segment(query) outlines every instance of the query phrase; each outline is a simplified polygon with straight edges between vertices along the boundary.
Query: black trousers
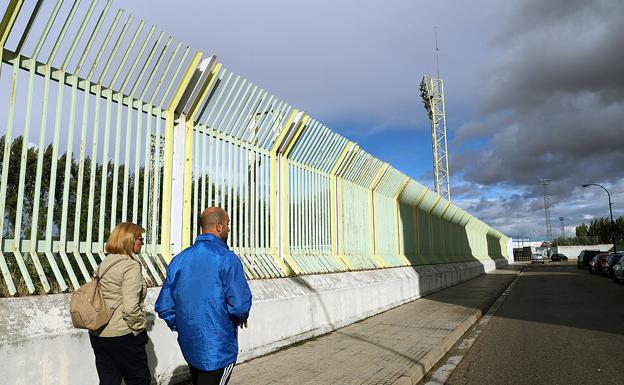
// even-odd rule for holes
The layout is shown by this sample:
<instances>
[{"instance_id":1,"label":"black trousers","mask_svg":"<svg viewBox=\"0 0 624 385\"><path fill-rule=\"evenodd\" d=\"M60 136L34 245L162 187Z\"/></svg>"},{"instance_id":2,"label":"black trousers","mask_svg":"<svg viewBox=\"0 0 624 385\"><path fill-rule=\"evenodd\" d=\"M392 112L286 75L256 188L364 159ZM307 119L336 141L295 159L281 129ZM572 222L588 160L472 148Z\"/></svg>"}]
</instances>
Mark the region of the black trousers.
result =
<instances>
[{"instance_id":1,"label":"black trousers","mask_svg":"<svg viewBox=\"0 0 624 385\"><path fill-rule=\"evenodd\" d=\"M126 385L151 385L151 377L145 347L148 341L148 336L145 330L135 337L132 333L117 337L106 337L90 336L91 345L94 351L96 367L100 381L99 385L120 385L123 377Z\"/></svg>"},{"instance_id":2,"label":"black trousers","mask_svg":"<svg viewBox=\"0 0 624 385\"><path fill-rule=\"evenodd\" d=\"M203 371L193 367L194 366L189 365L191 375L192 385L225 385L228 383L233 369L234 363L233 363L225 367L214 371Z\"/></svg>"}]
</instances>

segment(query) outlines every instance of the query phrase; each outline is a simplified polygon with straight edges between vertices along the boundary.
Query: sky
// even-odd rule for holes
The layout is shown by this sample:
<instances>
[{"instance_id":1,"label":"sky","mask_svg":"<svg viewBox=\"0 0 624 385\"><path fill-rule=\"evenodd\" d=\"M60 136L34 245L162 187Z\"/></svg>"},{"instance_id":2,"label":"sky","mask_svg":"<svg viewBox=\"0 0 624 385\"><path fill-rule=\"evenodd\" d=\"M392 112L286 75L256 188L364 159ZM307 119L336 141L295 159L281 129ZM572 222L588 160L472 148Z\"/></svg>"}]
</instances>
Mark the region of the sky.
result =
<instances>
[{"instance_id":1,"label":"sky","mask_svg":"<svg viewBox=\"0 0 624 385\"><path fill-rule=\"evenodd\" d=\"M422 75L436 75L434 27L438 34L440 77L444 79L452 202L510 236L544 237L545 233L542 178L550 178L551 210L553 236L560 236L560 217L564 217L567 236L573 234L575 225L609 214L606 193L598 187L581 188L584 183L600 183L611 192L614 216L624 215L624 14L624 2L614 0L523 0L504 2L480 0L468 2L403 0L385 1L274 0L262 2L244 0L203 2L184 0L176 1L177 12L167 11L169 2L158 0L135 0L123 6L175 34L194 48L217 56L228 68L249 78L307 113L426 186L432 187L431 129L417 89Z\"/></svg>"},{"instance_id":2,"label":"sky","mask_svg":"<svg viewBox=\"0 0 624 385\"><path fill-rule=\"evenodd\" d=\"M422 75L436 75L434 27L438 36L440 78L444 78L452 202L509 236L543 237L545 233L542 178L550 178L551 209L553 236L560 236L559 217L565 217L566 235L573 235L575 225L609 215L606 193L598 187L581 188L583 183L600 183L611 191L614 216L624 215L624 49L624 3L620 0L530 0L502 1L341 0L262 1L240 0L216 1L178 0L174 3L163 0L117 1L113 3L207 55L215 54L223 65L313 117L427 187L432 188L431 128L418 91Z\"/></svg>"}]
</instances>

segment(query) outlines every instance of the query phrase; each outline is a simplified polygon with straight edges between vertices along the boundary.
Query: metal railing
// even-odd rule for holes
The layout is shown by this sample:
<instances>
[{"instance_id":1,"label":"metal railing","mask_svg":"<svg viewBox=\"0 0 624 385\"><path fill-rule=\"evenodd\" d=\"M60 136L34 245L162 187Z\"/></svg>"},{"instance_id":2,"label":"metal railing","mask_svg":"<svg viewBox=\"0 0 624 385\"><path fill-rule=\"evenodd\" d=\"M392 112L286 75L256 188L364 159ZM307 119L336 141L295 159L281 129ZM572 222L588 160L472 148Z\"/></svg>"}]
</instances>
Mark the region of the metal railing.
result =
<instances>
[{"instance_id":1,"label":"metal railing","mask_svg":"<svg viewBox=\"0 0 624 385\"><path fill-rule=\"evenodd\" d=\"M105 256L105 241L111 229L120 221L133 221L146 229L146 243L141 255L145 277L154 285L161 284L168 261L197 236L197 215L205 206L223 206L231 216L230 246L241 257L248 278L262 278L500 257L506 254L506 237L337 134L318 121L223 67L215 58L197 52L121 10L111 11L111 0L41 0L27 4L19 0L9 0L0 25L0 105L0 122L6 122L0 144L0 272L0 296L61 292L77 288Z\"/></svg>"}]
</instances>

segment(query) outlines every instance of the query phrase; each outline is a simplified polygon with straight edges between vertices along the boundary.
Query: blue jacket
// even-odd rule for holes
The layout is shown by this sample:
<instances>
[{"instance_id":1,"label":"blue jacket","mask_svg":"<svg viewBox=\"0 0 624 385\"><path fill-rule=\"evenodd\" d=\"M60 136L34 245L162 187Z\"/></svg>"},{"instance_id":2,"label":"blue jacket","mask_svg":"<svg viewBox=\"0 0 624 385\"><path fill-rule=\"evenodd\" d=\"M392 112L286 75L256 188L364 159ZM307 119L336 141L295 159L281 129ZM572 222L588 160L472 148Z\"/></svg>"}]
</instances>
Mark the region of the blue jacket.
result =
<instances>
[{"instance_id":1,"label":"blue jacket","mask_svg":"<svg viewBox=\"0 0 624 385\"><path fill-rule=\"evenodd\" d=\"M196 239L195 243L173 258L167 269L167 275L154 308L161 318L165 320L170 329L178 332L178 341L184 357L191 366L204 371L210 371L222 368L236 361L238 352L237 325L247 320L252 300L250 289L245 278L241 261L220 238L211 234L201 234Z\"/></svg>"}]
</instances>

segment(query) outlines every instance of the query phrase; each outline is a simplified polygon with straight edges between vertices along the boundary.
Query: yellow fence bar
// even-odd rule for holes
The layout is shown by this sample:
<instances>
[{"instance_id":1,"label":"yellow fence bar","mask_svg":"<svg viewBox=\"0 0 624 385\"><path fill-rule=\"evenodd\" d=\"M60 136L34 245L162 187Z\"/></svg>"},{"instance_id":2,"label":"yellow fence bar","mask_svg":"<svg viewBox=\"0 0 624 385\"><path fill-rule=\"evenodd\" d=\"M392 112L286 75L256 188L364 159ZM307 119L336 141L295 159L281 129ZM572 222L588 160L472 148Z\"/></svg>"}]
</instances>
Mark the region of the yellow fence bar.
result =
<instances>
[{"instance_id":1,"label":"yellow fence bar","mask_svg":"<svg viewBox=\"0 0 624 385\"><path fill-rule=\"evenodd\" d=\"M282 185L278 190L278 175L279 171L278 164L280 161L279 149L283 146L292 130L292 126L300 112L294 108L290 113L272 147L270 151L270 252L276 262L287 275L300 274L301 271L296 264L286 264L281 257L280 250L283 244L280 239L281 235L280 223L281 211L278 211L278 205L281 205L280 195L288 188ZM279 183L283 183L280 178Z\"/></svg>"},{"instance_id":2,"label":"yellow fence bar","mask_svg":"<svg viewBox=\"0 0 624 385\"><path fill-rule=\"evenodd\" d=\"M289 250L289 214L288 209L290 197L288 191L289 182L288 167L288 157L294 145L299 138L310 117L300 112L295 118L295 123L292 127L292 132L286 132L278 148L283 148L283 150L279 150L276 155L281 157L279 174L281 191L280 196L280 214L281 224L280 228L281 250L282 250L281 257L285 260L295 273L302 274L302 268L292 257Z\"/></svg>"},{"instance_id":3,"label":"yellow fence bar","mask_svg":"<svg viewBox=\"0 0 624 385\"><path fill-rule=\"evenodd\" d=\"M410 265L410 262L405 255L404 248L404 237L403 233L404 231L402 222L400 218L400 205L399 198L410 182L412 178L406 177L397 191L397 193L393 197L395 209L394 214L396 234L395 238L396 244L396 253L405 265Z\"/></svg>"},{"instance_id":4,"label":"yellow fence bar","mask_svg":"<svg viewBox=\"0 0 624 385\"><path fill-rule=\"evenodd\" d=\"M374 260L382 267L388 267L388 263L378 254L376 249L375 224L375 216L376 212L374 202L374 194L390 165L388 163L384 163L382 167L378 171L368 188L369 188L369 209L370 217L369 215L370 241L371 255Z\"/></svg>"},{"instance_id":5,"label":"yellow fence bar","mask_svg":"<svg viewBox=\"0 0 624 385\"><path fill-rule=\"evenodd\" d=\"M341 237L342 216L340 215L342 211L341 205L342 203L342 195L339 191L339 185L341 181L340 175L352 160L356 152L357 146L354 142L348 142L344 148L330 171L330 236L332 255L339 263L349 269L355 268L348 259L344 258L339 246Z\"/></svg>"},{"instance_id":6,"label":"yellow fence bar","mask_svg":"<svg viewBox=\"0 0 624 385\"><path fill-rule=\"evenodd\" d=\"M9 35L14 25L16 19L23 5L24 1L22 0L10 0L7 9L0 22L0 49L3 49L5 45ZM2 51L0 51L0 60L2 56Z\"/></svg>"},{"instance_id":7,"label":"yellow fence bar","mask_svg":"<svg viewBox=\"0 0 624 385\"><path fill-rule=\"evenodd\" d=\"M184 248L190 246L192 229L191 228L193 215L192 208L193 168L193 144L195 124L195 119L199 111L201 106L213 85L222 66L219 62L211 68L207 77L203 84L199 85L199 89L197 95L191 103L189 110L185 115L185 136L184 159L183 195L182 230L182 240L181 247ZM206 207L201 207L200 211L204 209ZM214 55L211 59L215 59Z\"/></svg>"}]
</instances>

